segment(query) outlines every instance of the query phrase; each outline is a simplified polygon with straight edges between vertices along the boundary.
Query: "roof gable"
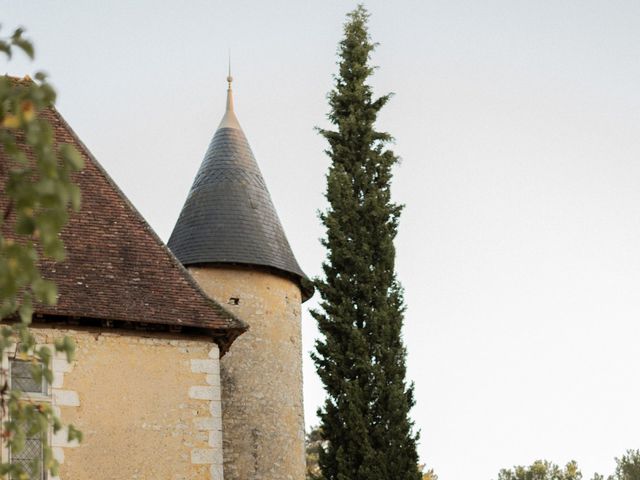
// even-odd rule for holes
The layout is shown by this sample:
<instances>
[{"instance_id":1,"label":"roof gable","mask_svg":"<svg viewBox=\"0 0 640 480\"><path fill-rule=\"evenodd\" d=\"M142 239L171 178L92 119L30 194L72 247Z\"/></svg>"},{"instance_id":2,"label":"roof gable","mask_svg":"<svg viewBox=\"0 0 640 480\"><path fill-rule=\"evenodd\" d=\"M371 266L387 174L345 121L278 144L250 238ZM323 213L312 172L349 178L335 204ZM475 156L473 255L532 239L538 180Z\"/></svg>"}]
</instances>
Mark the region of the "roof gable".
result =
<instances>
[{"instance_id":1,"label":"roof gable","mask_svg":"<svg viewBox=\"0 0 640 480\"><path fill-rule=\"evenodd\" d=\"M218 336L222 334L231 340L247 329L247 325L206 296L189 274L132 205L56 110L52 109L39 113L51 123L57 142L73 144L84 157L86 167L74 177L82 192L82 204L80 212L72 213L61 235L67 251L67 260L57 263L42 260L41 264L43 276L56 282L59 295L58 304L54 306L38 306L35 311L42 314L163 325L193 327L210 330ZM0 149L0 161L6 161L3 153Z\"/></svg>"}]
</instances>

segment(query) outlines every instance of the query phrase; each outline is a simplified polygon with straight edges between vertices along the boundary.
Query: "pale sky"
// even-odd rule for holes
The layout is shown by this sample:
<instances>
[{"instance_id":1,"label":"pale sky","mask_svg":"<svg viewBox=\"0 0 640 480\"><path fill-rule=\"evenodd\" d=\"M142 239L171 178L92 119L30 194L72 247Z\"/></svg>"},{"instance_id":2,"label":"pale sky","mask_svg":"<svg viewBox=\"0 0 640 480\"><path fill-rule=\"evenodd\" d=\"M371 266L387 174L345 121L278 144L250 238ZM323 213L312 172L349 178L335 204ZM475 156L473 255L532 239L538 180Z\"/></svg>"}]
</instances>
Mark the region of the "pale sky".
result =
<instances>
[{"instance_id":1,"label":"pale sky","mask_svg":"<svg viewBox=\"0 0 640 480\"><path fill-rule=\"evenodd\" d=\"M445 480L494 479L500 468L544 458L560 463L576 459L587 476L613 471L613 457L640 445L640 147L640 3L636 0L499 0L367 1L371 16L370 32L380 45L372 60L379 67L372 81L377 94L396 93L381 115L378 126L396 136L395 151L403 158L392 185L396 201L406 204L397 241L398 275L405 288L407 305L405 332L410 380L415 381L417 404L411 414L422 434L419 456ZM356 5L351 1L67 1L0 0L0 20L4 33L24 24L37 47L37 62L0 63L0 73L25 74L44 68L59 91L59 110L156 231L166 242L224 107L227 52L231 47L237 114L259 162L295 254L309 276L319 275L324 252L317 239L324 234L315 212L324 207L323 190L328 161L314 126L326 126L327 102L344 15ZM324 394L308 355L317 332L307 308L316 305L317 297L303 306L305 405L307 425L312 425Z\"/></svg>"}]
</instances>

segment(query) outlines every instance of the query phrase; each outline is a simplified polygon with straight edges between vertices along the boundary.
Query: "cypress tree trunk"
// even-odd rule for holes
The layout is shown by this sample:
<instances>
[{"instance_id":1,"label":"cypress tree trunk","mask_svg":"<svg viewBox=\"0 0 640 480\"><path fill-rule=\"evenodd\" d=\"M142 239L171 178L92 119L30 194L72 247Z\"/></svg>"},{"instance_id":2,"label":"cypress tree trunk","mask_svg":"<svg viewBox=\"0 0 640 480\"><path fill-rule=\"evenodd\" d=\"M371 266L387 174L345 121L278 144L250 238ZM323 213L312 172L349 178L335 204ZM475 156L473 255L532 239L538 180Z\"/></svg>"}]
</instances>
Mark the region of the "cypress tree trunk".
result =
<instances>
[{"instance_id":1,"label":"cypress tree trunk","mask_svg":"<svg viewBox=\"0 0 640 480\"><path fill-rule=\"evenodd\" d=\"M323 268L325 278L316 282L322 298L321 309L313 313L324 339L317 341L313 358L328 396L319 413L325 448L320 455L320 466L326 480L420 480L416 447L418 435L413 433L413 424L408 415L414 403L412 386L406 384L405 349L401 337L404 307L402 291L394 272L395 252L393 241L396 235L401 207L391 202L390 187L392 168L399 160L386 146L391 139L389 134L375 130L374 125L378 112L389 99L389 94L373 100L371 88L366 82L374 68L368 65L370 55L375 46L370 40L367 29L368 12L361 5L349 14L339 46L339 69L334 89L328 95L331 111L328 116L336 130L320 130L330 145L327 153L332 161L327 178L326 196L330 207L320 217L327 230L323 243L328 252Z\"/></svg>"}]
</instances>

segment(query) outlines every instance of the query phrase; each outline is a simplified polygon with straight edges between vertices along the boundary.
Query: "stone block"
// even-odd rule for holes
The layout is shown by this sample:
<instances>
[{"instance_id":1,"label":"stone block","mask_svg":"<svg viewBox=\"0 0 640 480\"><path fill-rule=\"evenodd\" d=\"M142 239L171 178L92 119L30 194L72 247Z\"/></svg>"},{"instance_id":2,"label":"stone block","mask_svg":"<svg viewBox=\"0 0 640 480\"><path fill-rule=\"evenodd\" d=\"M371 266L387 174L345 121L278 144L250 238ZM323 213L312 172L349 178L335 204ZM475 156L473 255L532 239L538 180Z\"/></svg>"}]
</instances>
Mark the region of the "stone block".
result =
<instances>
[{"instance_id":1,"label":"stone block","mask_svg":"<svg viewBox=\"0 0 640 480\"><path fill-rule=\"evenodd\" d=\"M220 419L222 415L222 406L220 401L211 401L210 405L209 406L209 410L211 414L212 417Z\"/></svg>"},{"instance_id":2,"label":"stone block","mask_svg":"<svg viewBox=\"0 0 640 480\"><path fill-rule=\"evenodd\" d=\"M222 445L222 430L219 428L212 430L209 434L209 446L214 447L221 445Z\"/></svg>"},{"instance_id":3,"label":"stone block","mask_svg":"<svg viewBox=\"0 0 640 480\"><path fill-rule=\"evenodd\" d=\"M205 449L191 449L191 460L192 464L213 464L215 457L215 450L211 448Z\"/></svg>"},{"instance_id":4,"label":"stone block","mask_svg":"<svg viewBox=\"0 0 640 480\"><path fill-rule=\"evenodd\" d=\"M189 397L193 399L204 400L208 400L210 401L216 399L215 392L216 394L214 387L210 386L193 386L189 388Z\"/></svg>"},{"instance_id":5,"label":"stone block","mask_svg":"<svg viewBox=\"0 0 640 480\"><path fill-rule=\"evenodd\" d=\"M80 405L79 397L77 392L69 390L52 389L54 403L59 406L71 406L76 407Z\"/></svg>"},{"instance_id":6,"label":"stone block","mask_svg":"<svg viewBox=\"0 0 640 480\"><path fill-rule=\"evenodd\" d=\"M207 374L205 378L206 384L218 387L220 386L220 377L219 373L217 374Z\"/></svg>"},{"instance_id":7,"label":"stone block","mask_svg":"<svg viewBox=\"0 0 640 480\"><path fill-rule=\"evenodd\" d=\"M216 422L214 418L210 417L204 417L202 418L195 418L194 420L195 428L198 430L213 430L218 426L219 422Z\"/></svg>"},{"instance_id":8,"label":"stone block","mask_svg":"<svg viewBox=\"0 0 640 480\"><path fill-rule=\"evenodd\" d=\"M64 463L64 451L62 447L52 447L52 452L54 459L58 461L60 464Z\"/></svg>"},{"instance_id":9,"label":"stone block","mask_svg":"<svg viewBox=\"0 0 640 480\"><path fill-rule=\"evenodd\" d=\"M210 471L211 479L214 480L223 480L223 466L218 464L215 464L210 467Z\"/></svg>"},{"instance_id":10,"label":"stone block","mask_svg":"<svg viewBox=\"0 0 640 480\"><path fill-rule=\"evenodd\" d=\"M60 372L56 373L54 371L54 376L52 384L51 382L51 387L55 389L59 389L62 388L64 381L64 374Z\"/></svg>"},{"instance_id":11,"label":"stone block","mask_svg":"<svg viewBox=\"0 0 640 480\"><path fill-rule=\"evenodd\" d=\"M65 358L53 358L52 361L52 370L54 374L59 373L66 373L71 371L71 365L67 362Z\"/></svg>"},{"instance_id":12,"label":"stone block","mask_svg":"<svg viewBox=\"0 0 640 480\"><path fill-rule=\"evenodd\" d=\"M208 359L204 360L196 359L191 359L191 371L195 373L201 373L212 374L219 373L219 363L214 359Z\"/></svg>"}]
</instances>

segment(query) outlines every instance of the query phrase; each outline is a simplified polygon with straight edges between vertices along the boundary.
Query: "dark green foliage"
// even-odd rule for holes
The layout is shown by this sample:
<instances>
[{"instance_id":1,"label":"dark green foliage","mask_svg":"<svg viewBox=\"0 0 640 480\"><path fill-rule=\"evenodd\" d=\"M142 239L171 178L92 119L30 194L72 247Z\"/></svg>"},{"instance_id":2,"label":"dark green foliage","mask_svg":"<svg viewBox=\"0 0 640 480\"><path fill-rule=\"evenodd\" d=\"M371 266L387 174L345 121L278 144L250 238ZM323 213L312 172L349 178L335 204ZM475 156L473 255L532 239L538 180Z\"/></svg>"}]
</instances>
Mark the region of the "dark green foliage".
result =
<instances>
[{"instance_id":1,"label":"dark green foliage","mask_svg":"<svg viewBox=\"0 0 640 480\"><path fill-rule=\"evenodd\" d=\"M531 466L515 466L511 469L504 469L500 471L497 480L581 480L583 477L575 461L569 462L564 469L548 461L539 460L534 462ZM614 474L606 477L606 480L640 480L640 450L629 450L620 458L616 458L616 469ZM595 473L591 480L605 480L605 476Z\"/></svg>"},{"instance_id":2,"label":"dark green foliage","mask_svg":"<svg viewBox=\"0 0 640 480\"><path fill-rule=\"evenodd\" d=\"M370 40L367 30L368 12L360 5L349 15L339 47L339 73L335 78L335 88L328 95L331 111L328 117L336 130L320 130L329 143L327 153L331 159L326 192L329 208L320 217L326 228L326 238L322 241L328 252L323 268L325 278L315 283L322 297L321 310L312 312L325 339L316 342L316 351L312 356L328 396L323 408L319 411L324 442L320 455L322 475L328 480L420 480L413 423L409 418L409 411L414 404L413 387L406 384L405 349L401 337L404 308L402 290L394 275L395 251L393 242L396 235L401 207L391 201L390 187L392 169L399 159L386 146L391 139L389 134L376 131L374 126L379 110L389 101L389 95L374 99L367 80L373 71L368 59L375 46Z\"/></svg>"},{"instance_id":3,"label":"dark green foliage","mask_svg":"<svg viewBox=\"0 0 640 480\"><path fill-rule=\"evenodd\" d=\"M530 466L515 466L511 469L504 469L500 471L497 480L582 480L582 474L575 461L569 462L563 470L559 466L547 461L537 460Z\"/></svg>"},{"instance_id":4,"label":"dark green foliage","mask_svg":"<svg viewBox=\"0 0 640 480\"><path fill-rule=\"evenodd\" d=\"M616 469L614 475L608 477L608 480L640 480L640 450L629 450L620 458L616 458Z\"/></svg>"}]
</instances>

